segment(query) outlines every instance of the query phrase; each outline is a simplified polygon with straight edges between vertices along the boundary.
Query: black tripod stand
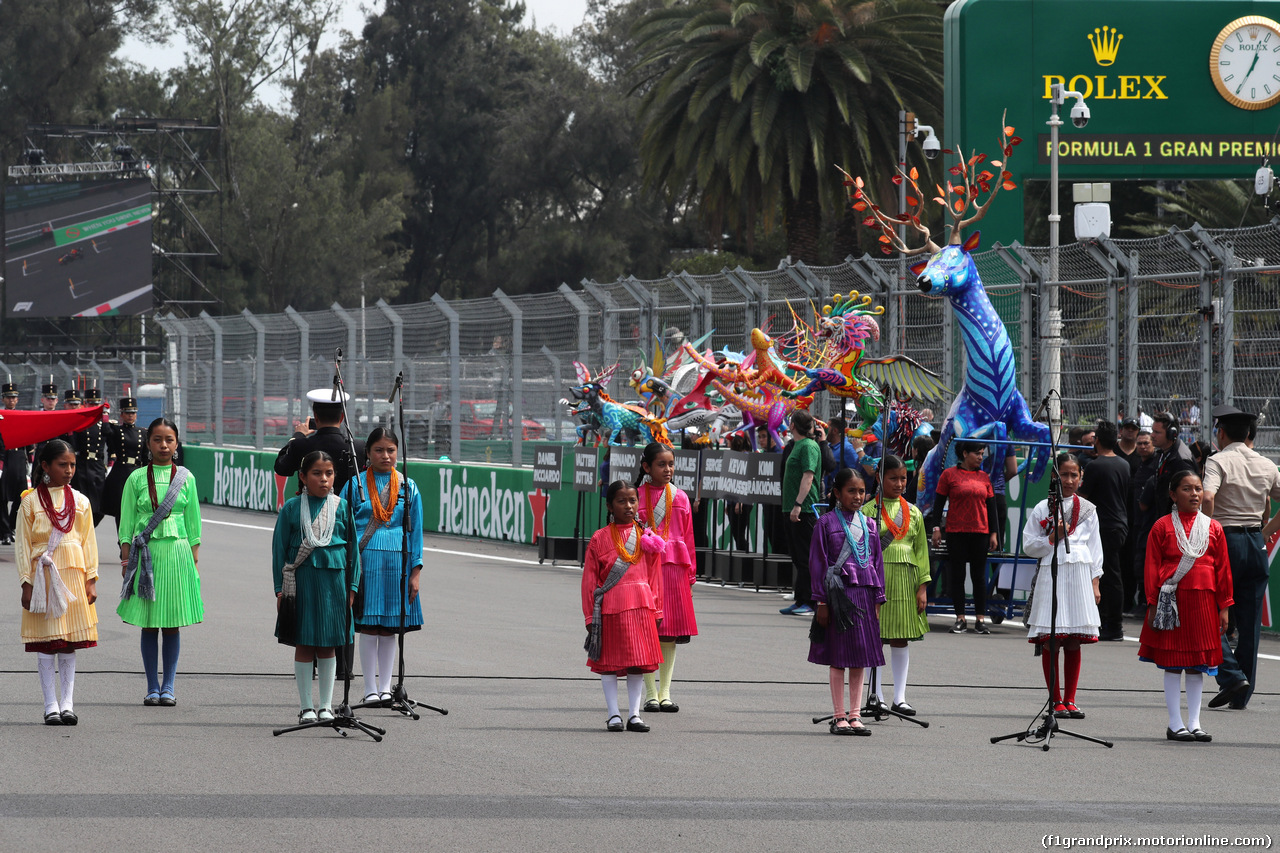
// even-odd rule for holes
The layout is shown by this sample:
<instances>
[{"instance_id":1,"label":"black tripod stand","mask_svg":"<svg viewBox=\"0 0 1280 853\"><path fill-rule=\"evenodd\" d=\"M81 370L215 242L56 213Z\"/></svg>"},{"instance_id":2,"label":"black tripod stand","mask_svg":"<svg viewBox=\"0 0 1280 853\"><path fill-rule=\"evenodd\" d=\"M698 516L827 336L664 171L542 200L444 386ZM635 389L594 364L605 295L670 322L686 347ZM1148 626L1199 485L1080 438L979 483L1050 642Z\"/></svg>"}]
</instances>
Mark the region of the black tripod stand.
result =
<instances>
[{"instance_id":1,"label":"black tripod stand","mask_svg":"<svg viewBox=\"0 0 1280 853\"><path fill-rule=\"evenodd\" d=\"M1041 742L1043 751L1048 751L1053 737L1060 734L1103 745L1109 748L1115 746L1112 742L1063 729L1058 724L1054 712L1054 695L1057 688L1057 667L1056 663L1058 647L1057 631L1059 561L1057 544L1053 542L1052 535L1053 531L1061 531L1064 551L1070 554L1069 531L1066 522L1060 481L1057 469L1057 441L1053 426L1053 419L1050 413L1049 418L1050 433L1051 475L1048 504L1052 524L1050 528L1052 549L1049 563L1051 584L1050 627L1047 644L1052 666L1043 718L1037 727L990 738L992 744L1011 739L1019 741ZM1044 406L1056 391L1052 390L1045 398ZM1031 617L1029 609L1024 618L1028 621Z\"/></svg>"},{"instance_id":2,"label":"black tripod stand","mask_svg":"<svg viewBox=\"0 0 1280 853\"><path fill-rule=\"evenodd\" d=\"M389 701L379 700L359 703L354 708L388 708L416 721L421 718L415 709L419 707L445 715L449 714L447 709L417 702L410 698L404 685L405 668L404 647L407 600L407 586L410 569L409 528L413 518L413 508L410 502L409 480L407 474L407 436L402 462L400 503L402 516L402 531L399 626L398 637L398 677ZM407 435L403 412L403 371L397 375L393 389L388 399L388 403L399 400L398 419L402 435Z\"/></svg>"},{"instance_id":3,"label":"black tripod stand","mask_svg":"<svg viewBox=\"0 0 1280 853\"><path fill-rule=\"evenodd\" d=\"M343 699L338 708L334 709L332 719L301 723L296 725L273 730L273 736L303 730L317 728L333 728L341 737L347 737L347 729L358 730L370 736L376 742L380 742L385 734L385 730L363 722L355 716L349 701L349 695L351 679L351 670L347 667L343 680L344 688ZM349 636L353 620L351 597L348 593L346 612L346 632ZM355 528L354 516L348 504L348 530L353 535ZM335 654L340 654L342 646L335 648Z\"/></svg>"}]
</instances>

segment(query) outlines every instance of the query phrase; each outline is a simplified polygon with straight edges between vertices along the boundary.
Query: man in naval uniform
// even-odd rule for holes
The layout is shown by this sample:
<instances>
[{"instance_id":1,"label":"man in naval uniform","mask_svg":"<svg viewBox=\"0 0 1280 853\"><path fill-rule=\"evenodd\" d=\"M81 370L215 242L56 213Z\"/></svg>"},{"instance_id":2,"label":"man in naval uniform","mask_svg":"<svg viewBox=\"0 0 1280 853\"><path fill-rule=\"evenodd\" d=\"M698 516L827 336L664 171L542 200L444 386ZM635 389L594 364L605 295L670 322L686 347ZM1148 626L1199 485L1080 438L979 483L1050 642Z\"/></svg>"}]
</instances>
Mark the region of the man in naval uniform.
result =
<instances>
[{"instance_id":1,"label":"man in naval uniform","mask_svg":"<svg viewBox=\"0 0 1280 853\"><path fill-rule=\"evenodd\" d=\"M0 450L3 450L3 470L0 474L0 544L11 544L15 541L16 519L22 493L28 486L28 472L30 447L6 448L0 439ZM9 376L9 381L4 383L0 397L3 401L3 410L13 410L17 408L19 393L17 387Z\"/></svg>"},{"instance_id":2,"label":"man in naval uniform","mask_svg":"<svg viewBox=\"0 0 1280 853\"><path fill-rule=\"evenodd\" d=\"M145 431L137 426L137 400L132 397L124 397L119 400L120 413L119 422L107 423L106 440L109 453L115 460L104 486L102 504L104 513L115 518L118 532L121 512L121 499L125 483L131 473L145 463Z\"/></svg>"},{"instance_id":3,"label":"man in naval uniform","mask_svg":"<svg viewBox=\"0 0 1280 853\"><path fill-rule=\"evenodd\" d=\"M74 434L75 441L72 445L76 452L77 462L76 470L72 480L72 487L86 496L91 504L95 528L103 518L103 494L107 473L107 464L109 451L106 439L107 426L100 418L85 429ZM101 392L96 388L85 389L84 406L97 406L102 404Z\"/></svg>"}]
</instances>

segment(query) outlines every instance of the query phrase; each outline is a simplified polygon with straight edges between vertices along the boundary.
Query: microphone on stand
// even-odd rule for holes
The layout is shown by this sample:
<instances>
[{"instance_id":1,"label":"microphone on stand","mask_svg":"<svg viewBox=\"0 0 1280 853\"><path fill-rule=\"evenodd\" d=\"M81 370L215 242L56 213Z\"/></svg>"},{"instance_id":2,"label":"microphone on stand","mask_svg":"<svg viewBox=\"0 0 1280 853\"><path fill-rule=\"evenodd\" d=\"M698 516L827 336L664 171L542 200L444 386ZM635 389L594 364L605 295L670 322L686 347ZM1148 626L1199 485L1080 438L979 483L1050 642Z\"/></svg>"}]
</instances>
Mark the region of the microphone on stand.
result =
<instances>
[{"instance_id":1,"label":"microphone on stand","mask_svg":"<svg viewBox=\"0 0 1280 853\"><path fill-rule=\"evenodd\" d=\"M1050 401L1053 392L1051 391L1045 395L1032 417L1032 421L1039 421L1042 414L1047 414Z\"/></svg>"},{"instance_id":2,"label":"microphone on stand","mask_svg":"<svg viewBox=\"0 0 1280 853\"><path fill-rule=\"evenodd\" d=\"M335 374L333 380L333 385L331 395L331 402L337 402L340 385L340 367L342 359L342 347L337 347L335 357Z\"/></svg>"},{"instance_id":3,"label":"microphone on stand","mask_svg":"<svg viewBox=\"0 0 1280 853\"><path fill-rule=\"evenodd\" d=\"M394 402L397 392L399 392L402 387L403 379L403 370L397 374L392 391L390 393L387 399L387 403L389 404Z\"/></svg>"}]
</instances>

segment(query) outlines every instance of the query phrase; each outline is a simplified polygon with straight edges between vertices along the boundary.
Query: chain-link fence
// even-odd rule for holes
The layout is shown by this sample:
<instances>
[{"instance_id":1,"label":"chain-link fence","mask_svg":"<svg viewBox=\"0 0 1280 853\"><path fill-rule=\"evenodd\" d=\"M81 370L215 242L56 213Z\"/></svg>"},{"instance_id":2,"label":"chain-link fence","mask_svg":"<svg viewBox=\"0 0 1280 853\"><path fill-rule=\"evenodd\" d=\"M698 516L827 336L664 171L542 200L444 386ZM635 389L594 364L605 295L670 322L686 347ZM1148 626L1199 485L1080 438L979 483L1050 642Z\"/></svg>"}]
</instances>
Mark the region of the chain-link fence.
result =
<instances>
[{"instance_id":1,"label":"chain-link fence","mask_svg":"<svg viewBox=\"0 0 1280 853\"><path fill-rule=\"evenodd\" d=\"M60 385L97 383L110 398L148 384L162 389L187 441L277 447L307 415L305 392L332 384L338 348L357 434L390 421L389 392L398 373L404 373L409 452L414 456L520 464L529 461L533 442L574 440L576 424L560 401L575 380L575 360L595 372L619 362L608 391L616 400L634 399L627 380L659 342L669 356L680 342L704 339L703 349L750 351L749 332L756 326L777 337L793 328L792 312L806 319L834 294L858 290L885 306L880 341L867 344L869 355L904 353L935 372L954 390L964 381L964 346L946 299L921 295L904 258L866 256L827 268L788 263L769 271L727 270L711 275L670 274L660 279L562 285L557 292L509 297L499 291L489 298L399 306L333 307L324 312L158 319L166 337L162 363L33 361L1 365L33 406L40 382L51 373ZM975 254L974 261L1014 348L1020 387L1033 407L1052 383L1061 393L1066 423L1084 423L1096 417L1169 411L1184 421L1184 435L1203 439L1211 406L1224 400L1262 415L1257 447L1280 456L1280 223L1247 229L1174 231L1156 238L1067 244L1057 251L1058 282L1047 280L1054 263L1048 247L1000 246ZM1061 374L1048 374L1049 295L1055 289L1061 316ZM814 412L831 415L840 405L819 395ZM949 399L934 415L943 418Z\"/></svg>"}]
</instances>

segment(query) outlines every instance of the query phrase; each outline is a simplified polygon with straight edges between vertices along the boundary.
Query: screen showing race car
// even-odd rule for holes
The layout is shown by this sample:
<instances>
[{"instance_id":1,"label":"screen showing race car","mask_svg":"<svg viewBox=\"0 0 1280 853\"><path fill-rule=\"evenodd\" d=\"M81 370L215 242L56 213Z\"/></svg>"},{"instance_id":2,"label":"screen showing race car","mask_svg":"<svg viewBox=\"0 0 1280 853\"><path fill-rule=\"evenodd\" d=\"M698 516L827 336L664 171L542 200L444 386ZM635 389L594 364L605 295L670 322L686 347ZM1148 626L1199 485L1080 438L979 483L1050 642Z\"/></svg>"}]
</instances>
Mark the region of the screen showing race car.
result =
<instances>
[{"instance_id":1,"label":"screen showing race car","mask_svg":"<svg viewBox=\"0 0 1280 853\"><path fill-rule=\"evenodd\" d=\"M136 314L152 309L152 236L153 194L150 179L122 179L9 186L5 193L5 309L9 317L87 317L111 314Z\"/></svg>"}]
</instances>

